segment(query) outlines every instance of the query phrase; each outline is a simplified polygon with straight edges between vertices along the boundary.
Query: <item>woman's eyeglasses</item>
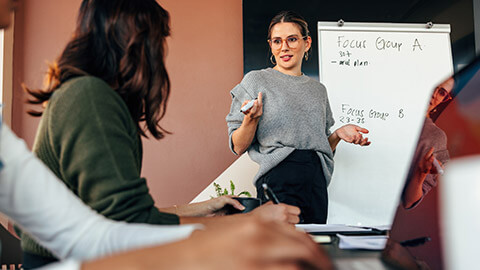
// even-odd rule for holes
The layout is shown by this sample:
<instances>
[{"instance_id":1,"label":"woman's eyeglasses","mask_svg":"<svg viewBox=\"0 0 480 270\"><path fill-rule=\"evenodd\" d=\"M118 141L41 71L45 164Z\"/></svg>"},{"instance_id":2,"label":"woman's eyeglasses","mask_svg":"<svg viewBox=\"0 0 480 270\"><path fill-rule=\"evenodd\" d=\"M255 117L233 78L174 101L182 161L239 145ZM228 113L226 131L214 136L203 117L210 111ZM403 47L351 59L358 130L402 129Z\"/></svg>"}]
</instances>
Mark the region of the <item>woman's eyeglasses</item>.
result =
<instances>
[{"instance_id":1,"label":"woman's eyeglasses","mask_svg":"<svg viewBox=\"0 0 480 270\"><path fill-rule=\"evenodd\" d=\"M452 97L448 91L445 88L441 87L437 87L435 90L434 94L437 95L438 95L439 99L440 97L442 101L440 102L446 102L452 99Z\"/></svg>"},{"instance_id":2,"label":"woman's eyeglasses","mask_svg":"<svg viewBox=\"0 0 480 270\"><path fill-rule=\"evenodd\" d=\"M267 40L273 50L279 50L281 49L284 42L286 42L288 47L291 49L293 49L297 48L300 42L299 42L301 39L306 40L307 38L307 36L301 37L294 35L295 36L290 36L285 39L279 38L274 38Z\"/></svg>"}]
</instances>

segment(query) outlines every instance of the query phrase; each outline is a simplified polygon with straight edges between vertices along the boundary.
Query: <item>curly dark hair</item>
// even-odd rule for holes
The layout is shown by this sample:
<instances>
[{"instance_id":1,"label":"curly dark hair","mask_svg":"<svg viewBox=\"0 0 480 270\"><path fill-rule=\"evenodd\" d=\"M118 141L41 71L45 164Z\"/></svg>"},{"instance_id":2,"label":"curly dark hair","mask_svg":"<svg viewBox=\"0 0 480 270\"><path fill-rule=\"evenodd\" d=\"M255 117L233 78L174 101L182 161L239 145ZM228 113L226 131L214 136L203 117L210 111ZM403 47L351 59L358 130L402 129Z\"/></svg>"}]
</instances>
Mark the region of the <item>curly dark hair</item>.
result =
<instances>
[{"instance_id":1,"label":"curly dark hair","mask_svg":"<svg viewBox=\"0 0 480 270\"><path fill-rule=\"evenodd\" d=\"M164 60L166 52L166 39L170 34L169 13L154 0L83 0L80 9L75 32L56 62L50 65L45 80L46 84L45 89L32 90L24 87L31 97L27 102L31 104L41 104L47 102L55 90L68 80L80 76L89 75L97 77L108 83L121 97L127 106L140 134L146 137L146 128L156 139L162 139L167 131L160 126L159 122L165 114L170 91L170 82ZM29 111L32 116L41 116L43 112ZM145 120L145 129L139 126Z\"/></svg>"}]
</instances>

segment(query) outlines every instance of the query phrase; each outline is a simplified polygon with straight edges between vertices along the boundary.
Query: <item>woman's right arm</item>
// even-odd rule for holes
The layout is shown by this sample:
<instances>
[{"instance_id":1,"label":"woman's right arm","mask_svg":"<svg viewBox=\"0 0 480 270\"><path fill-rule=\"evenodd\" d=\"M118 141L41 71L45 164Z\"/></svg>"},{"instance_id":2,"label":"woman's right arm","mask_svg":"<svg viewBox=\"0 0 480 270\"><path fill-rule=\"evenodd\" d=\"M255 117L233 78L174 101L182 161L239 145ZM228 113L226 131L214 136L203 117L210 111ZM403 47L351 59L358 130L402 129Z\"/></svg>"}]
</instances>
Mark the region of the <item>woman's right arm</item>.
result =
<instances>
[{"instance_id":1,"label":"woman's right arm","mask_svg":"<svg viewBox=\"0 0 480 270\"><path fill-rule=\"evenodd\" d=\"M262 93L258 93L257 99L254 103L252 108L242 113L240 109L251 100L254 96L239 84L232 91L232 104L230 107L230 112L227 116L227 121L230 144L230 148L234 154L239 155L243 154L253 142L255 138L255 133L257 130L258 123L263 112Z\"/></svg>"},{"instance_id":2,"label":"woman's right arm","mask_svg":"<svg viewBox=\"0 0 480 270\"><path fill-rule=\"evenodd\" d=\"M248 148L251 144L255 136L256 131L260 118L263 113L262 93L260 92L252 108L244 112L245 116L240 127L232 133L232 138L233 150L238 154L243 154ZM242 107L250 101L246 100L242 105Z\"/></svg>"}]
</instances>

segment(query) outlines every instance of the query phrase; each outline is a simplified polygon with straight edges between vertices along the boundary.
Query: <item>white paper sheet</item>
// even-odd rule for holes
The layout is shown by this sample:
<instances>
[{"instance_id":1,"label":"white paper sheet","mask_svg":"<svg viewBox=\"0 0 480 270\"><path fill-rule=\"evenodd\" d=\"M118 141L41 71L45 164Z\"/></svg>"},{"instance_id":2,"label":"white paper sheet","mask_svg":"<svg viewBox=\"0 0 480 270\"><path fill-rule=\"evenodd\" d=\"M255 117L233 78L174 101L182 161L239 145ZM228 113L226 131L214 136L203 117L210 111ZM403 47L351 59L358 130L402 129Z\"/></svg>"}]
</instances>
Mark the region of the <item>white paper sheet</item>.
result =
<instances>
[{"instance_id":1,"label":"white paper sheet","mask_svg":"<svg viewBox=\"0 0 480 270\"><path fill-rule=\"evenodd\" d=\"M378 236L348 236L337 234L337 236L339 239L339 249L356 249L379 250L384 250L385 246L389 236L382 235Z\"/></svg>"}]
</instances>

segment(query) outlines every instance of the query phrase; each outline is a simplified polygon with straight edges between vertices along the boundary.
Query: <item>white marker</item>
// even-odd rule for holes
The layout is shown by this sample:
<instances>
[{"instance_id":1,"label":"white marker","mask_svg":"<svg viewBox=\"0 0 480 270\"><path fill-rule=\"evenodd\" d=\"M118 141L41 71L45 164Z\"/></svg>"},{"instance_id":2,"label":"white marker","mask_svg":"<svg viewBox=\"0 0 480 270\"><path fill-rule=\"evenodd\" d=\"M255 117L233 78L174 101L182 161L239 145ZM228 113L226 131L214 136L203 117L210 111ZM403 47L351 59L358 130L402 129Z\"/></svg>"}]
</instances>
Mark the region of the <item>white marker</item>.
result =
<instances>
[{"instance_id":1,"label":"white marker","mask_svg":"<svg viewBox=\"0 0 480 270\"><path fill-rule=\"evenodd\" d=\"M438 173L438 174L442 175L444 174L444 170L443 169L436 158L434 158L433 163L433 164L435 167Z\"/></svg>"},{"instance_id":2,"label":"white marker","mask_svg":"<svg viewBox=\"0 0 480 270\"><path fill-rule=\"evenodd\" d=\"M245 105L241 108L240 112L244 113L245 112L249 110L249 109L253 107L254 103L257 99L256 97L255 99L250 101Z\"/></svg>"}]
</instances>

